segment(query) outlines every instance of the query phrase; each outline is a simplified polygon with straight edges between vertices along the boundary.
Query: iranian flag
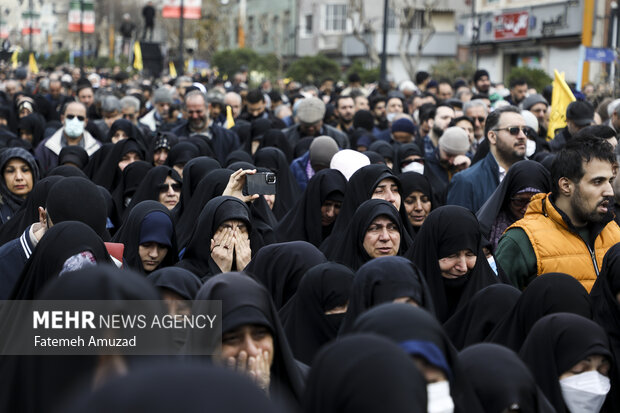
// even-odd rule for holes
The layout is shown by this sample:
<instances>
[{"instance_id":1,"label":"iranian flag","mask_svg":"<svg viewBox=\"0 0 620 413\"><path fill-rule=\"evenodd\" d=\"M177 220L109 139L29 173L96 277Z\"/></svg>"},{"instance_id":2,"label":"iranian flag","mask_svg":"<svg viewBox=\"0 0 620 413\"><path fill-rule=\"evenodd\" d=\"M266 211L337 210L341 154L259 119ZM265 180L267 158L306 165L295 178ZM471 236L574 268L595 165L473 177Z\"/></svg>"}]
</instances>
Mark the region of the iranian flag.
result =
<instances>
[{"instance_id":1,"label":"iranian flag","mask_svg":"<svg viewBox=\"0 0 620 413\"><path fill-rule=\"evenodd\" d=\"M83 23L82 28L84 33L94 33L95 25L95 15L93 2L89 1L82 1L82 9L81 11L80 1L71 1L68 16L68 28L70 32L80 32L80 23L82 20L82 12L83 9Z\"/></svg>"},{"instance_id":2,"label":"iranian flag","mask_svg":"<svg viewBox=\"0 0 620 413\"><path fill-rule=\"evenodd\" d=\"M27 11L22 13L21 27L22 27L21 31L22 35L37 34L41 34L40 21L40 14L35 12L31 12Z\"/></svg>"},{"instance_id":3,"label":"iranian flag","mask_svg":"<svg viewBox=\"0 0 620 413\"><path fill-rule=\"evenodd\" d=\"M183 0L183 8L184 10L183 15L184 19L200 19L201 15L201 0ZM180 16L181 0L165 0L162 12L162 18L179 18Z\"/></svg>"}]
</instances>

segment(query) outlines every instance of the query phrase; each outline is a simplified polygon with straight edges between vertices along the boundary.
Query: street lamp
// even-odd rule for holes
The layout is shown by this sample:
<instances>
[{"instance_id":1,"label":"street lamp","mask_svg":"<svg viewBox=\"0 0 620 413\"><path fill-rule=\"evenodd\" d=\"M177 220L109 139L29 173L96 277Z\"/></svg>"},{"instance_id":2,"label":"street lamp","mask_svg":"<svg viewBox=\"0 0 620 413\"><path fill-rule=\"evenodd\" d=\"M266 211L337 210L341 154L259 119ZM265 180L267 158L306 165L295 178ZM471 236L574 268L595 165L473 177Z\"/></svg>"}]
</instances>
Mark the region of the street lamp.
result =
<instances>
[{"instance_id":1,"label":"street lamp","mask_svg":"<svg viewBox=\"0 0 620 413\"><path fill-rule=\"evenodd\" d=\"M612 16L613 21L612 26L612 38L611 47L613 51L614 60L611 64L610 69L610 85L615 96L615 77L616 61L615 61L617 45L618 25L618 3L615 1L611 1L610 5Z\"/></svg>"}]
</instances>

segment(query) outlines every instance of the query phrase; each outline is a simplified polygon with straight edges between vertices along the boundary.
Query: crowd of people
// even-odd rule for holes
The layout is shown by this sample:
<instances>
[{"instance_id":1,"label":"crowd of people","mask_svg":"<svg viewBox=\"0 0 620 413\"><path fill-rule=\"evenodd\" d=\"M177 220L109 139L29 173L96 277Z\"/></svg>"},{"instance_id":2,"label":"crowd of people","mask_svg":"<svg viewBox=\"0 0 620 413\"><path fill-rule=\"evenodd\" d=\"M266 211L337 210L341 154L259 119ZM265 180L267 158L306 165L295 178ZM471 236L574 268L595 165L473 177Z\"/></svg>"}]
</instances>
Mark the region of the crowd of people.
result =
<instances>
[{"instance_id":1,"label":"crowd of people","mask_svg":"<svg viewBox=\"0 0 620 413\"><path fill-rule=\"evenodd\" d=\"M436 79L421 70L411 81L363 83L356 73L314 85L282 80L251 85L244 67L227 81L210 72L154 79L129 74L61 67L34 75L23 68L0 70L0 296L1 300L161 300L170 315L198 313L202 300L221 300L222 334L193 330L170 337L172 352L168 357L117 355L79 356L0 356L0 410L8 412L87 411L242 411L492 413L515 412L620 412L620 259L620 221L613 211L620 202L620 184L616 183L620 102L586 84L566 110L566 127L548 133L552 86L536 91L522 79L512 79L507 86L491 80L487 71L479 68L471 79ZM7 304L0 306L0 333L5 343L20 331ZM248 181L258 175L276 177L264 193L247 193Z\"/></svg>"}]
</instances>

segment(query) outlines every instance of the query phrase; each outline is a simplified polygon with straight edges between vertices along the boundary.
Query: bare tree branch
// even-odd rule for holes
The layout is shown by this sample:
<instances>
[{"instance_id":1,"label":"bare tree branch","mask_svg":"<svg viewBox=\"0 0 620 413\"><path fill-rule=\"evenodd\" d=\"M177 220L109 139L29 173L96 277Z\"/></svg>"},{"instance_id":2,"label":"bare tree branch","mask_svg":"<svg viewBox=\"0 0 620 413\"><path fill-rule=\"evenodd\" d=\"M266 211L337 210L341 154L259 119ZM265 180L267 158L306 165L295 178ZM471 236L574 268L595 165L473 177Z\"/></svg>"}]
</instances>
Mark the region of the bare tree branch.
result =
<instances>
[{"instance_id":1,"label":"bare tree branch","mask_svg":"<svg viewBox=\"0 0 620 413\"><path fill-rule=\"evenodd\" d=\"M380 58L375 44L376 30L371 19L367 18L366 15L364 5L364 0L348 0L347 15L352 24L352 34L357 40L363 44L371 61L376 65L380 64Z\"/></svg>"}]
</instances>

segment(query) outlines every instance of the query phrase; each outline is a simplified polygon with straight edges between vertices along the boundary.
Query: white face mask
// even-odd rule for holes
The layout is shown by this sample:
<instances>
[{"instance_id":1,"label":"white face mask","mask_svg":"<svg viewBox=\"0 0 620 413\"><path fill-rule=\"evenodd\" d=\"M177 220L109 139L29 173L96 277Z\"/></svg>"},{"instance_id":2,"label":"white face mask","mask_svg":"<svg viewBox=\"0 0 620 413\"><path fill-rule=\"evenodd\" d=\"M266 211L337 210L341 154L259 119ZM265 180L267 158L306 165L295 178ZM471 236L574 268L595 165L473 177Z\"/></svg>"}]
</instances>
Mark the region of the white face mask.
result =
<instances>
[{"instance_id":1,"label":"white face mask","mask_svg":"<svg viewBox=\"0 0 620 413\"><path fill-rule=\"evenodd\" d=\"M565 403L571 412L598 413L605 402L606 396L610 389L610 379L596 371L589 371L562 379L559 381Z\"/></svg>"},{"instance_id":2,"label":"white face mask","mask_svg":"<svg viewBox=\"0 0 620 413\"><path fill-rule=\"evenodd\" d=\"M388 113L386 116L387 119L390 123L393 122L394 119L396 115L396 113Z\"/></svg>"},{"instance_id":3,"label":"white face mask","mask_svg":"<svg viewBox=\"0 0 620 413\"><path fill-rule=\"evenodd\" d=\"M431 383L427 385L427 392L428 402L427 409L428 413L453 413L454 409L454 404L450 394L449 381L440 381L442 382Z\"/></svg>"},{"instance_id":4,"label":"white face mask","mask_svg":"<svg viewBox=\"0 0 620 413\"><path fill-rule=\"evenodd\" d=\"M528 158L533 155L536 149L536 142L532 140L528 139L527 138L526 145L526 157L528 157Z\"/></svg>"},{"instance_id":5,"label":"white face mask","mask_svg":"<svg viewBox=\"0 0 620 413\"><path fill-rule=\"evenodd\" d=\"M420 174L424 174L424 165L418 162L411 162L403 168L402 168L401 172L416 172Z\"/></svg>"},{"instance_id":6,"label":"white face mask","mask_svg":"<svg viewBox=\"0 0 620 413\"><path fill-rule=\"evenodd\" d=\"M77 116L72 119L66 119L64 127L64 133L68 136L72 138L76 138L82 135L84 130L84 122L79 120Z\"/></svg>"}]
</instances>

